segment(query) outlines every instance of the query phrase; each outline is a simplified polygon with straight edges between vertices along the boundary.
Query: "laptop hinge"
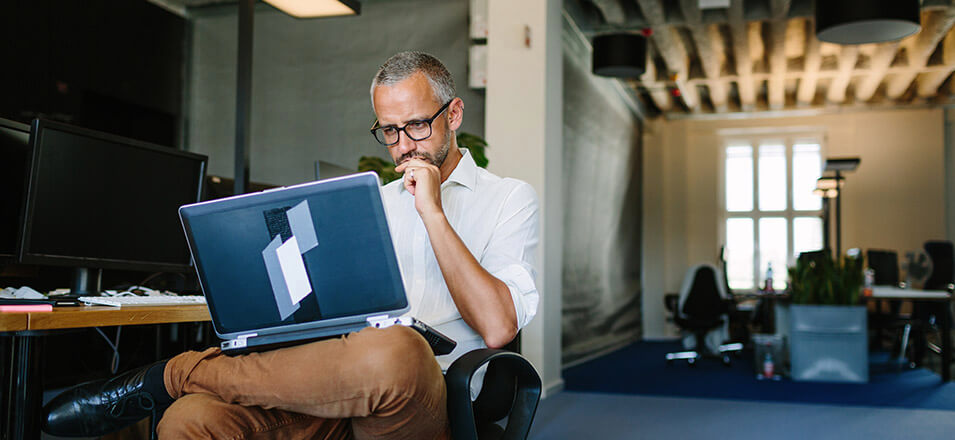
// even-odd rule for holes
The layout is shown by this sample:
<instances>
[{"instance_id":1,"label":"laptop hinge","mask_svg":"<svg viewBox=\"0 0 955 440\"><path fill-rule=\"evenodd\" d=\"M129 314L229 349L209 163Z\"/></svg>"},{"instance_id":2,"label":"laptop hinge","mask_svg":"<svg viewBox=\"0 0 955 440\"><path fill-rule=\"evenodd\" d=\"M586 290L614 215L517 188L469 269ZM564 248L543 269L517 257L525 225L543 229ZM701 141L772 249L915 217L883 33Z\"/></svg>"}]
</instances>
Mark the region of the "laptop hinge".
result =
<instances>
[{"instance_id":1,"label":"laptop hinge","mask_svg":"<svg viewBox=\"0 0 955 440\"><path fill-rule=\"evenodd\" d=\"M396 323L397 321L396 319L392 318L388 315L379 315L366 318L368 325L377 328L385 328L390 326Z\"/></svg>"},{"instance_id":2,"label":"laptop hinge","mask_svg":"<svg viewBox=\"0 0 955 440\"><path fill-rule=\"evenodd\" d=\"M234 343L232 348L243 348L247 346L247 340L248 338L257 336L257 333L248 333L250 334L245 334L237 336Z\"/></svg>"}]
</instances>

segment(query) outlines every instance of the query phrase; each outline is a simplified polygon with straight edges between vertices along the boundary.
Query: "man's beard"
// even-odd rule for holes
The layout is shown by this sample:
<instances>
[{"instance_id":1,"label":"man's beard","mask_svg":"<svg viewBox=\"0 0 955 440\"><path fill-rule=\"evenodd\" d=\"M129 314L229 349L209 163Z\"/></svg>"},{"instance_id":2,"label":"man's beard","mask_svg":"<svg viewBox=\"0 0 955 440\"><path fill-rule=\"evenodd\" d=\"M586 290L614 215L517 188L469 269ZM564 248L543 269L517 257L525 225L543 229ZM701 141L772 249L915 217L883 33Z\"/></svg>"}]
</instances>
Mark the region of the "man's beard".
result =
<instances>
[{"instance_id":1,"label":"man's beard","mask_svg":"<svg viewBox=\"0 0 955 440\"><path fill-rule=\"evenodd\" d=\"M451 131L447 131L445 137L442 147L434 155L421 151L414 151L407 153L399 158L397 165L411 159L417 159L425 161L441 169L441 167L446 159L450 149L451 139Z\"/></svg>"}]
</instances>

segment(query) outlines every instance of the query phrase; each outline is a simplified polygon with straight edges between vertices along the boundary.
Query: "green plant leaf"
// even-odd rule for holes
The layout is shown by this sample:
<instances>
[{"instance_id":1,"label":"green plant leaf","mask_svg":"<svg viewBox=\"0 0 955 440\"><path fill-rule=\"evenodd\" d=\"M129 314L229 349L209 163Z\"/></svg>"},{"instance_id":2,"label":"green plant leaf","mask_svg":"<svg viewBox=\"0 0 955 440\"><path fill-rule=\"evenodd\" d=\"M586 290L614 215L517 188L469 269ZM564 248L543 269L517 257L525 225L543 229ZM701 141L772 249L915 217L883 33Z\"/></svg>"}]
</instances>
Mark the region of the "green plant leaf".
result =
<instances>
[{"instance_id":1,"label":"green plant leaf","mask_svg":"<svg viewBox=\"0 0 955 440\"><path fill-rule=\"evenodd\" d=\"M793 304L854 305L859 303L861 289L864 281L862 257L853 257L845 256L840 265L829 256L811 261L807 259L798 260L795 266L789 268L790 286Z\"/></svg>"},{"instance_id":2,"label":"green plant leaf","mask_svg":"<svg viewBox=\"0 0 955 440\"><path fill-rule=\"evenodd\" d=\"M486 140L476 135L464 132L457 133L457 143L459 148L467 148L470 152L477 166L482 168L486 168L489 162L484 151L488 146Z\"/></svg>"},{"instance_id":3,"label":"green plant leaf","mask_svg":"<svg viewBox=\"0 0 955 440\"><path fill-rule=\"evenodd\" d=\"M377 173L384 185L401 177L400 173L395 172L395 167L394 163L376 156L363 156L359 159L358 170L360 172L373 171Z\"/></svg>"}]
</instances>

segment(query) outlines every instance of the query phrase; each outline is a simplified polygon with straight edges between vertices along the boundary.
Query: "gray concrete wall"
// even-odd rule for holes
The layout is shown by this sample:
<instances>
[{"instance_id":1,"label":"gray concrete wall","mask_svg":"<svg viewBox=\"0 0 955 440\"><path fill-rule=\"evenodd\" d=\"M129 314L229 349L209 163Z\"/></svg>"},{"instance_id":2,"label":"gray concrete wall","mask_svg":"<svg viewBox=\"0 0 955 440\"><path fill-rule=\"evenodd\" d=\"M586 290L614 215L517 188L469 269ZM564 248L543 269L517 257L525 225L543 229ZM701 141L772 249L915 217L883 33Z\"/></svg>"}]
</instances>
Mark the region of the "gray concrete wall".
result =
<instances>
[{"instance_id":1,"label":"gray concrete wall","mask_svg":"<svg viewBox=\"0 0 955 440\"><path fill-rule=\"evenodd\" d=\"M257 6L254 25L253 80L251 128L251 181L285 185L313 180L315 159L355 169L360 156L371 155L389 158L387 151L374 140L368 131L375 118L371 108L368 90L372 76L389 56L401 50L421 50L435 55L445 63L455 78L458 92L466 104L463 131L484 135L484 96L467 87L468 31L468 0L364 0L361 16L303 20L295 19L264 4ZM210 156L209 174L233 176L237 32L237 8L233 5L194 10L192 22L192 50L189 84L186 149Z\"/></svg>"},{"instance_id":2,"label":"gray concrete wall","mask_svg":"<svg viewBox=\"0 0 955 440\"><path fill-rule=\"evenodd\" d=\"M641 324L640 283L641 218L641 129L639 120L609 79L594 76L590 71L590 47L574 34L573 29L565 29L564 48L564 150L564 174L563 319L563 362L567 364L640 337Z\"/></svg>"}]
</instances>

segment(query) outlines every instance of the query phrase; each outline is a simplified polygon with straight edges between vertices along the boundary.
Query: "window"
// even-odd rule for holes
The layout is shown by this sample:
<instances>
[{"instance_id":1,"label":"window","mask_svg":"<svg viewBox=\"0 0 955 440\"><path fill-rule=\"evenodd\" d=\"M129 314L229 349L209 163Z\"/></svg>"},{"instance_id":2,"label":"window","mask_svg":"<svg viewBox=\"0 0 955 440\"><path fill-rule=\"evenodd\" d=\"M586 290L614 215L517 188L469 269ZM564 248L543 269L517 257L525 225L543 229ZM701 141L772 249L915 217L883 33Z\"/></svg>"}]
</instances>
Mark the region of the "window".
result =
<instances>
[{"instance_id":1,"label":"window","mask_svg":"<svg viewBox=\"0 0 955 440\"><path fill-rule=\"evenodd\" d=\"M773 288L780 290L786 287L786 270L801 252L822 249L823 236L821 215L822 199L812 193L823 168L820 136L808 137L794 137L733 139L726 142L725 153L723 195L725 220L722 230L726 245L727 275L730 288L736 290L753 290L763 286L769 266L773 269Z\"/></svg>"}]
</instances>

